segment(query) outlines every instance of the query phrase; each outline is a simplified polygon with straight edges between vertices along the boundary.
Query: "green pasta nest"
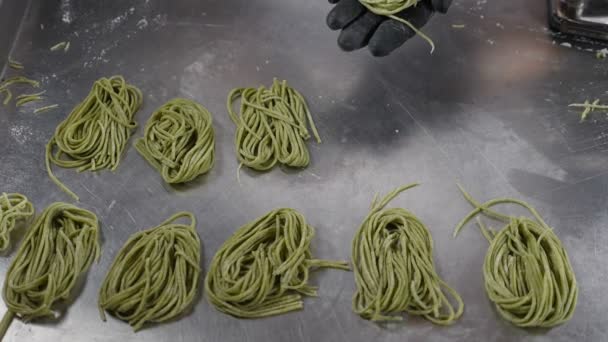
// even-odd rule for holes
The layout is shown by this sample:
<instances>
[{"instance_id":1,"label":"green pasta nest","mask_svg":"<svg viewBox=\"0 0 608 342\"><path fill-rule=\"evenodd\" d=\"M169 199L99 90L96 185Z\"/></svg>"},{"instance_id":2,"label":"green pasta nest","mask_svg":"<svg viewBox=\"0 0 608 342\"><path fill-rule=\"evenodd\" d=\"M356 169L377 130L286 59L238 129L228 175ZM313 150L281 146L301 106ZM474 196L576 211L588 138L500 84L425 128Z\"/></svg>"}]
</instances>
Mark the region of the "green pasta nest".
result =
<instances>
[{"instance_id":1,"label":"green pasta nest","mask_svg":"<svg viewBox=\"0 0 608 342\"><path fill-rule=\"evenodd\" d=\"M91 212L66 203L56 202L47 207L29 229L9 268L4 282L3 293L4 301L9 311L5 315L0 324L0 340L3 336L15 315L27 321L43 317L54 317L53 305L60 300L67 300L80 276L86 272L94 260L98 259L100 251L98 239L99 227L96 215Z\"/></svg>"},{"instance_id":2,"label":"green pasta nest","mask_svg":"<svg viewBox=\"0 0 608 342\"><path fill-rule=\"evenodd\" d=\"M235 146L238 159L241 164L260 171L268 170L278 163L293 167L307 167L310 161L309 152L305 142L311 137L306 124L309 124L316 139L320 143L321 141L306 102L300 93L287 85L286 81L279 82L276 78L270 88L261 87L257 88L236 88L228 94L227 106L230 117L237 127L235 138ZM233 109L233 102L237 101L240 97L240 109L238 115Z\"/></svg>"},{"instance_id":3,"label":"green pasta nest","mask_svg":"<svg viewBox=\"0 0 608 342\"><path fill-rule=\"evenodd\" d=\"M166 103L154 112L146 124L144 137L137 140L135 146L139 153L157 170L161 173L163 179L170 184L187 182L202 174L207 173L212 167L214 163L214 131L212 125L212 117L208 110L192 100L177 98Z\"/></svg>"},{"instance_id":4,"label":"green pasta nest","mask_svg":"<svg viewBox=\"0 0 608 342\"><path fill-rule=\"evenodd\" d=\"M63 190L74 198L78 200L78 196L70 190L54 176L51 170L51 163L66 168L77 168L79 172L87 170L116 169L132 131L137 125L133 117L142 104L142 94L139 89L127 83L122 76L114 76L110 78L102 78L96 81L87 97L75 107L65 120L58 125L53 136L46 145L46 161L47 171L52 180ZM53 153L56 146L58 151Z\"/></svg>"},{"instance_id":5,"label":"green pasta nest","mask_svg":"<svg viewBox=\"0 0 608 342\"><path fill-rule=\"evenodd\" d=\"M302 295L316 296L316 288L308 285L310 267L330 267L348 270L347 263L313 259L310 250L310 243L314 234L314 228L309 225L301 214L292 209L285 208L275 210L239 228L220 248L213 258L210 268L205 280L205 289L209 302L222 312L238 317L252 318L276 315L303 308Z\"/></svg>"},{"instance_id":6,"label":"green pasta nest","mask_svg":"<svg viewBox=\"0 0 608 342\"><path fill-rule=\"evenodd\" d=\"M491 218L506 222L505 226L497 232L489 229L478 219L478 226L490 244L484 260L483 270L486 292L501 316L518 327L552 327L563 323L570 319L574 313L578 296L578 285L567 252L552 228L548 226L534 208L525 202L515 199L501 198L482 203L477 202L461 188L466 199L476 208L460 222L455 231L455 235L475 216L481 213ZM511 217L497 212L489 208L499 204L515 204L528 210L534 219L526 217Z\"/></svg>"},{"instance_id":7,"label":"green pasta nest","mask_svg":"<svg viewBox=\"0 0 608 342\"><path fill-rule=\"evenodd\" d=\"M196 296L200 275L200 240L196 231L196 219L190 212L178 212L158 226L132 235L118 253L104 280L99 293L99 307L101 318L105 320L105 311L130 324L136 332L147 322L163 322L179 316L189 308ZM191 221L189 225L174 223L181 218L187 218Z\"/></svg>"},{"instance_id":8,"label":"green pasta nest","mask_svg":"<svg viewBox=\"0 0 608 342\"><path fill-rule=\"evenodd\" d=\"M398 188L379 201L374 200L371 210L353 239L352 246L352 259L357 291L353 297L353 310L363 318L378 321L402 320L400 313L405 312L415 315L421 315L435 324L446 325L454 323L463 313L464 305L460 295L438 276L433 259L433 240L426 226L413 214L401 208L383 209L387 204L400 193L418 184L413 184ZM457 305L453 306L448 295Z\"/></svg>"}]
</instances>

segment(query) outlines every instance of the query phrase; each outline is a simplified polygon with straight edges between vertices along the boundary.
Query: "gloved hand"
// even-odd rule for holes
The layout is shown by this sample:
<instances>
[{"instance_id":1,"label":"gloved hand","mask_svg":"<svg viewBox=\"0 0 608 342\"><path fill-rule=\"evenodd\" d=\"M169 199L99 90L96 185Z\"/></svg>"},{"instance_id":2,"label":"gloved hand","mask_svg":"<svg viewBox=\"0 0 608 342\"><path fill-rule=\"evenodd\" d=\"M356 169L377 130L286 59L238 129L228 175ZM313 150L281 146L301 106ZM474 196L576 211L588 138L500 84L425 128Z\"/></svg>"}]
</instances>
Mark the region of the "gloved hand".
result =
<instances>
[{"instance_id":1,"label":"gloved hand","mask_svg":"<svg viewBox=\"0 0 608 342\"><path fill-rule=\"evenodd\" d=\"M338 40L338 44L344 51L352 51L367 46L373 56L386 56L417 33L405 24L389 18L383 15L378 15L371 12L357 0L328 0L332 4L337 3L327 16L327 24L331 30L341 30ZM424 26L435 12L445 13L453 0L422 0L416 5L394 15L408 21L417 28Z\"/></svg>"}]
</instances>

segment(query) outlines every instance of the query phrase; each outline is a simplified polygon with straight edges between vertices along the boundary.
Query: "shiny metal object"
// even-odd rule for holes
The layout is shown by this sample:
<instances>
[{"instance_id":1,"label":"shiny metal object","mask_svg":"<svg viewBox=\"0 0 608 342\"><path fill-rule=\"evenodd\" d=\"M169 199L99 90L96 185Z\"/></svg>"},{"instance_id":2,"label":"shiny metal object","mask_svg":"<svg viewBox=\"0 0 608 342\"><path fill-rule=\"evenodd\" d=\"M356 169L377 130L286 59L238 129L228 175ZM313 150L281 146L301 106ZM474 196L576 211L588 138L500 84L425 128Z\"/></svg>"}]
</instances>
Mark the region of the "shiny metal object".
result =
<instances>
[{"instance_id":1,"label":"shiny metal object","mask_svg":"<svg viewBox=\"0 0 608 342\"><path fill-rule=\"evenodd\" d=\"M59 321L14 322L7 334L6 342L91 341L319 342L496 341L571 342L608 340L608 229L608 117L598 111L579 124L579 112L566 105L598 97L606 102L608 62L595 59L595 53L557 45L546 26L546 3L527 0L498 1L456 0L446 16L436 15L424 30L438 46L432 56L425 41L416 37L388 58L372 58L367 51L344 53L336 45L337 34L323 24L330 6L326 1L276 0L202 0L38 1L31 3L10 56L26 65L23 74L41 81L47 99L18 108L0 106L0 191L21 192L31 198L39 212L54 201L72 201L51 182L44 168L44 147L56 126L87 93L96 78L120 73L144 92L144 107L135 115L139 125L116 172L81 173L55 168L56 175L81 197L81 206L94 211L100 218L103 237L101 260L93 266ZM353 273L331 270L313 272L310 282L319 287L319 298L305 298L305 310L267 319L245 320L223 315L210 306L201 291L193 311L181 319L133 333L127 324L111 317L105 323L100 320L96 305L98 288L119 248L133 232L157 225L179 209L195 213L203 246L203 272L207 270L214 252L240 226L276 207L291 207L301 211L316 229L312 252L319 258L349 259L351 239L367 213L373 196L411 182L423 183L390 203L411 210L428 226L434 238L436 267L442 278L460 292L466 305L463 318L451 327L438 327L420 318L407 316L402 323L380 326L361 319L350 310L354 286ZM488 244L475 226L466 227L457 239L451 238L454 227L471 209L456 188L457 181L479 200L510 195L530 202L554 228L568 250L581 288L578 307L572 320L556 329L530 331L513 327L500 318L485 295L481 267ZM233 143L234 127L225 110L226 95L234 87L270 84L273 77L283 78L306 96L324 143L310 143L312 165L300 171L277 168L267 174L242 170L239 184ZM154 109L175 96L191 98L203 104L214 116L217 161L210 173L186 186L169 187L131 146ZM38 115L31 114L35 108L56 103L61 108ZM71 41L69 52L48 50L60 41ZM0 282L14 253L0 259ZM465 28L452 28L451 24L465 24ZM522 213L505 207L504 212Z\"/></svg>"},{"instance_id":2,"label":"shiny metal object","mask_svg":"<svg viewBox=\"0 0 608 342\"><path fill-rule=\"evenodd\" d=\"M555 29L568 34L590 37L596 39L608 40L608 1L602 0L549 0L550 8L550 20L551 26Z\"/></svg>"}]
</instances>

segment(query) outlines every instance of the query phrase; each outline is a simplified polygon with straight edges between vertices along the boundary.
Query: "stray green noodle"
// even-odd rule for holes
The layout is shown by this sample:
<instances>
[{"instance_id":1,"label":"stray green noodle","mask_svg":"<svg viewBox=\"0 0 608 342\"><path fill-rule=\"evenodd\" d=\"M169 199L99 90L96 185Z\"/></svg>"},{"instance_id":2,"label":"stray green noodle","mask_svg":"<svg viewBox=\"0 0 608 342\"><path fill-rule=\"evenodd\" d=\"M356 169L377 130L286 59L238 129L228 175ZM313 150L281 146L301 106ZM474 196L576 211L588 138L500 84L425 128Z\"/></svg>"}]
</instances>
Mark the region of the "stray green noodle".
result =
<instances>
[{"instance_id":1,"label":"stray green noodle","mask_svg":"<svg viewBox=\"0 0 608 342\"><path fill-rule=\"evenodd\" d=\"M51 105L35 109L34 112L34 114L38 114L49 111L53 109L54 109L58 108L58 104L54 104L52 105Z\"/></svg>"},{"instance_id":2,"label":"stray green noodle","mask_svg":"<svg viewBox=\"0 0 608 342\"><path fill-rule=\"evenodd\" d=\"M65 53L66 49L66 46L68 46L68 43L64 41L62 42L60 42L54 45L50 48L50 51L56 51L62 49L63 49Z\"/></svg>"},{"instance_id":3,"label":"stray green noodle","mask_svg":"<svg viewBox=\"0 0 608 342\"><path fill-rule=\"evenodd\" d=\"M585 100L585 102L581 104L582 103L574 103L569 105L569 107L582 108L584 109L581 113L581 117L580 122L584 121L590 113L596 110L608 111L608 105L604 105L600 104L600 101L601 100L597 99L592 102L589 102L589 100Z\"/></svg>"},{"instance_id":4,"label":"stray green noodle","mask_svg":"<svg viewBox=\"0 0 608 342\"><path fill-rule=\"evenodd\" d=\"M17 96L16 106L18 107L30 102L37 101L39 101L43 99L41 95L45 93L46 91L36 93L32 94L24 94Z\"/></svg>"},{"instance_id":5,"label":"stray green noodle","mask_svg":"<svg viewBox=\"0 0 608 342\"><path fill-rule=\"evenodd\" d=\"M14 84L24 84L32 86L39 89L40 85L38 81L32 80L22 76L15 76L0 82L0 93L4 94L5 97L3 101L3 105L7 105L11 100L13 96L11 91L10 91L9 87Z\"/></svg>"},{"instance_id":6,"label":"stray green noodle","mask_svg":"<svg viewBox=\"0 0 608 342\"><path fill-rule=\"evenodd\" d=\"M8 63L9 67L16 70L20 70L24 69L24 65L21 63L17 61L11 60L9 57Z\"/></svg>"}]
</instances>

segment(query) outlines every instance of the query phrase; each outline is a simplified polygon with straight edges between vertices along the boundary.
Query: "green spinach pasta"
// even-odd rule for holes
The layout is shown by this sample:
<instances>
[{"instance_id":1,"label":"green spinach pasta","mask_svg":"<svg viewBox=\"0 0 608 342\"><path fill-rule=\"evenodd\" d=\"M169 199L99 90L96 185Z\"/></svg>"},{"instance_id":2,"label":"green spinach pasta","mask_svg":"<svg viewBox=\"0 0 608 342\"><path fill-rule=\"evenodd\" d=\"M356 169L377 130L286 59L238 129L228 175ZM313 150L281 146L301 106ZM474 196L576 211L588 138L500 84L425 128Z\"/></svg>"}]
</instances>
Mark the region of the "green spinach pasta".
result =
<instances>
[{"instance_id":1,"label":"green spinach pasta","mask_svg":"<svg viewBox=\"0 0 608 342\"><path fill-rule=\"evenodd\" d=\"M105 321L105 311L130 324L136 332L147 322L163 322L179 316L190 307L196 296L200 275L200 241L196 231L196 218L189 212L178 212L156 227L139 232L130 237L118 253L104 280L99 293L99 308L101 317ZM174 222L182 217L191 220L189 225Z\"/></svg>"},{"instance_id":2,"label":"green spinach pasta","mask_svg":"<svg viewBox=\"0 0 608 342\"><path fill-rule=\"evenodd\" d=\"M214 131L212 125L212 117L208 110L192 100L177 98L168 102L155 111L146 124L144 137L137 140L135 146L138 151L156 170L160 172L164 181L171 184L187 182L202 174L207 173L212 167L214 163Z\"/></svg>"},{"instance_id":3,"label":"green spinach pasta","mask_svg":"<svg viewBox=\"0 0 608 342\"><path fill-rule=\"evenodd\" d=\"M431 47L431 54L434 50L435 46L432 40L407 20L395 15L402 11L415 6L422 0L359 0L360 3L366 7L369 11L379 15L387 16L391 19L398 21L406 25L419 35L421 37L428 42Z\"/></svg>"},{"instance_id":4,"label":"green spinach pasta","mask_svg":"<svg viewBox=\"0 0 608 342\"><path fill-rule=\"evenodd\" d=\"M16 193L3 193L0 197L0 252L3 252L9 249L11 243L10 236L11 232L15 229L18 223L28 221L34 214L34 208L32 204L24 195Z\"/></svg>"},{"instance_id":5,"label":"green spinach pasta","mask_svg":"<svg viewBox=\"0 0 608 342\"><path fill-rule=\"evenodd\" d=\"M99 227L96 215L89 211L66 203L57 202L52 204L44 210L27 232L6 274L2 295L8 310L0 323L0 340L2 339L15 315L25 321L46 317L55 317L57 309L54 305L61 300L68 300L75 285L80 278L89 268L93 261L98 259L100 251L98 239Z\"/></svg>"},{"instance_id":6,"label":"green spinach pasta","mask_svg":"<svg viewBox=\"0 0 608 342\"><path fill-rule=\"evenodd\" d=\"M284 208L275 210L239 228L220 248L213 258L210 268L205 280L205 289L209 302L222 312L241 318L255 318L276 315L303 308L302 295L317 296L316 288L308 284L310 268L329 267L348 270L348 263L313 259L310 250L310 244L315 231L295 209Z\"/></svg>"},{"instance_id":7,"label":"green spinach pasta","mask_svg":"<svg viewBox=\"0 0 608 342\"><path fill-rule=\"evenodd\" d=\"M498 232L489 229L478 219L479 228L490 244L484 260L483 271L486 292L501 316L518 327L553 327L570 319L574 313L578 296L578 285L567 253L552 228L548 226L534 208L525 202L508 198L499 198L480 204L460 187L465 198L475 209L458 224L454 236L473 218L480 213L506 223ZM532 214L532 218L526 217L512 217L496 212L490 208L500 204L514 204L525 208Z\"/></svg>"},{"instance_id":8,"label":"green spinach pasta","mask_svg":"<svg viewBox=\"0 0 608 342\"><path fill-rule=\"evenodd\" d=\"M65 120L58 125L53 136L46 145L46 168L51 179L63 190L78 201L78 196L68 188L53 175L51 168L51 163L66 168L76 168L79 172L87 170L94 171L107 168L113 170L117 168L122 154L132 131L138 125L133 120L136 112L142 104L142 94L139 89L127 83L122 76L114 76L109 78L101 78L95 82L88 96L79 104L75 107ZM58 151L53 153L56 146Z\"/></svg>"},{"instance_id":9,"label":"green spinach pasta","mask_svg":"<svg viewBox=\"0 0 608 342\"><path fill-rule=\"evenodd\" d=\"M420 315L434 323L441 325L453 324L463 313L464 305L460 295L440 278L435 269L433 258L433 240L427 228L416 216L402 208L385 209L386 205L400 193L418 185L414 184L397 188L379 201L375 197L370 211L352 241L352 260L356 284L356 291L353 297L353 310L362 317L374 321L402 320L400 313L405 312L415 315ZM456 302L456 308L451 304L449 296Z\"/></svg>"},{"instance_id":10,"label":"green spinach pasta","mask_svg":"<svg viewBox=\"0 0 608 342\"><path fill-rule=\"evenodd\" d=\"M309 124L318 143L321 141L306 102L300 93L287 85L286 81L279 82L276 78L269 89L262 86L258 88L237 88L231 91L228 96L227 105L229 115L237 128L235 136L235 146L238 159L241 164L256 170L262 171L271 169L277 162L287 166L299 168L308 166L311 159L305 141L311 137L306 124ZM240 98L240 109L238 115L233 109L233 103Z\"/></svg>"}]
</instances>

